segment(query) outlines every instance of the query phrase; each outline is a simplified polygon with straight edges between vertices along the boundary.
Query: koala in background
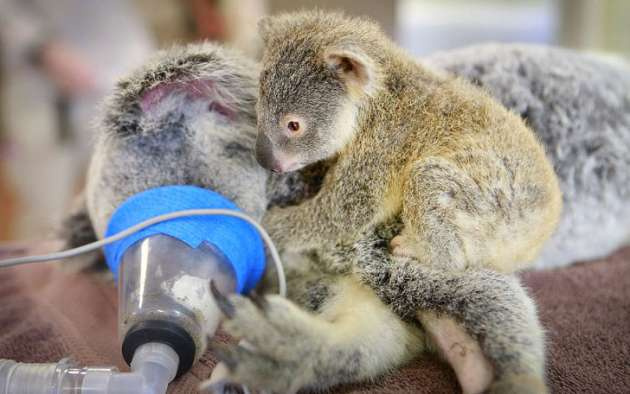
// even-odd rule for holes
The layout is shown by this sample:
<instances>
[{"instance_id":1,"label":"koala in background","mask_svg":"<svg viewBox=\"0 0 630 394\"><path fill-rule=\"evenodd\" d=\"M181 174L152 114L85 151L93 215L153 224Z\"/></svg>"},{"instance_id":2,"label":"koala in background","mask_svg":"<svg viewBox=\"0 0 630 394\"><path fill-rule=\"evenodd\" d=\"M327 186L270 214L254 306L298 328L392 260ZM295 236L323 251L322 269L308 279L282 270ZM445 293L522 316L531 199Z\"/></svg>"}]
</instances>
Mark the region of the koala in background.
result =
<instances>
[{"instance_id":1,"label":"koala in background","mask_svg":"<svg viewBox=\"0 0 630 394\"><path fill-rule=\"evenodd\" d=\"M490 385L496 392L544 392L543 336L534 305L516 278L482 270L451 273L421 265L411 259L393 261L386 248L401 224L395 221L383 224L352 245L335 251L336 264L330 264L308 254L285 258L289 289L289 300L271 294L257 300L237 295L216 295L227 317L224 327L234 336L246 338L253 347L229 346L215 349L215 355L224 361L228 372L223 381L213 382L213 388L223 390L233 381L276 392L294 392L302 388L324 389L340 383L368 380L399 366L425 351L440 351L449 359L449 346L456 342L468 348L472 365L459 361L458 376L465 392L480 392ZM162 52L143 68L121 80L107 104L101 121L85 194L85 203L66 223L68 243L76 245L103 235L109 218L119 202L145 189L170 184L191 184L215 190L236 202L247 213L260 220L268 206L296 203L315 192L322 174L314 170L270 178L256 163L253 149L256 133L255 113L257 66L236 53L208 44L199 44ZM453 319L451 331L430 335L412 319L419 308Z\"/></svg>"},{"instance_id":2,"label":"koala in background","mask_svg":"<svg viewBox=\"0 0 630 394\"><path fill-rule=\"evenodd\" d=\"M542 142L557 174L563 196L563 211L557 229L533 265L537 268L558 267L572 262L590 260L608 255L621 246L630 242L630 126L630 64L611 64L592 55L564 49L545 46L518 44L484 44L433 54L423 59L423 63L439 71L445 71L464 78L486 90L495 98L523 118Z\"/></svg>"}]
</instances>

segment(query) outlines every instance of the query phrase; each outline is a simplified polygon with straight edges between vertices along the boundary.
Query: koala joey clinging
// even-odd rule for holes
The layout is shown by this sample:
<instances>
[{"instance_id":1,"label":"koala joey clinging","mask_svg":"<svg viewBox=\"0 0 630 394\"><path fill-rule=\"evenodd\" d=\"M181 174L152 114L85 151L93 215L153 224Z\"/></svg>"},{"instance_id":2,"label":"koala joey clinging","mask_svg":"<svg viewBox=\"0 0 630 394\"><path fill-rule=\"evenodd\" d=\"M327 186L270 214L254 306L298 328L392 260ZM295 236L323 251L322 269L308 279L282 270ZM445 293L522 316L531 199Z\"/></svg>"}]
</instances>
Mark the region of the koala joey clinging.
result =
<instances>
[{"instance_id":1,"label":"koala joey clinging","mask_svg":"<svg viewBox=\"0 0 630 394\"><path fill-rule=\"evenodd\" d=\"M226 373L220 380L211 382L211 387L218 390L233 382L244 383L251 388L283 393L305 388L325 389L339 383L368 380L399 366L428 349L447 351L452 343L464 344L475 356L466 360L480 360L486 364L454 366L465 392L480 392L492 383L494 388L508 392L508 387L530 387L532 380L544 390L543 337L533 303L515 278L484 270L457 272L433 269L408 259L393 263L386 247L396 228L396 224L387 223L367 235L346 250L339 250L336 257L346 265L343 270L329 270L308 254L284 259L290 298L268 295L257 299L237 295L216 295L227 317L224 327L232 335L245 338L252 346L246 348L238 345L216 347L213 352L226 364ZM281 174L272 179L256 162L254 152L255 136L256 65L235 53L209 43L177 48L158 53L153 61L120 81L107 103L100 125L85 192L86 204L67 224L71 241L86 242L91 236L102 237L111 214L124 199L149 188L171 184L192 184L214 190L232 199L248 214L261 219L268 205L281 204L304 195L299 189L307 183L295 182L295 174ZM416 308L423 308L457 322L455 330L429 335L413 319ZM414 305L391 309L387 304Z\"/></svg>"},{"instance_id":2,"label":"koala joey clinging","mask_svg":"<svg viewBox=\"0 0 630 394\"><path fill-rule=\"evenodd\" d=\"M374 23L365 20L316 11L281 15L265 19L259 24L264 46L257 110L258 117L257 158L261 165L276 172L292 171L310 163L336 156L336 163L330 170L319 193L313 198L297 206L273 210L266 215L265 226L282 248L299 250L335 246L341 241L354 242L364 230L399 214L405 227L391 242L394 255L414 257L423 263L445 268L487 267L503 272L513 272L534 259L556 226L561 210L561 197L554 171L540 143L519 117L506 109L483 91L462 80L430 71L393 44Z\"/></svg>"}]
</instances>

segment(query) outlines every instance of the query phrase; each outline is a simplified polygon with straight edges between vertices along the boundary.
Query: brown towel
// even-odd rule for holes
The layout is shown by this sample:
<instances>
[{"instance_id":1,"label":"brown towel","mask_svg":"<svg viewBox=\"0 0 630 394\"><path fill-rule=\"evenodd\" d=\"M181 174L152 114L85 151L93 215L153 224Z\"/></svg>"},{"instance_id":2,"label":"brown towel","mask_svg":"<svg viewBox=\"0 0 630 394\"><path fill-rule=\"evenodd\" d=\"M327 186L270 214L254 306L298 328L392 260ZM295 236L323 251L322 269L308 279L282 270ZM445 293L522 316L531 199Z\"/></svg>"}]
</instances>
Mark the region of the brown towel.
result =
<instances>
[{"instance_id":1,"label":"brown towel","mask_svg":"<svg viewBox=\"0 0 630 394\"><path fill-rule=\"evenodd\" d=\"M630 248L626 248L602 261L586 263L552 271L525 273L523 279L538 303L543 323L548 331L548 380L553 393L628 393L630 385ZM26 362L52 362L71 355L82 365L116 365L123 369L127 368L121 358L117 332L116 291L111 284L89 274L69 273L53 264L35 264L0 270L0 357ZM371 384L349 385L335 391L343 393L455 393L460 391L454 376L447 365L431 357L426 357ZM198 383L209 376L214 364L211 354L205 354L189 373L170 386L169 393L195 393Z\"/></svg>"}]
</instances>

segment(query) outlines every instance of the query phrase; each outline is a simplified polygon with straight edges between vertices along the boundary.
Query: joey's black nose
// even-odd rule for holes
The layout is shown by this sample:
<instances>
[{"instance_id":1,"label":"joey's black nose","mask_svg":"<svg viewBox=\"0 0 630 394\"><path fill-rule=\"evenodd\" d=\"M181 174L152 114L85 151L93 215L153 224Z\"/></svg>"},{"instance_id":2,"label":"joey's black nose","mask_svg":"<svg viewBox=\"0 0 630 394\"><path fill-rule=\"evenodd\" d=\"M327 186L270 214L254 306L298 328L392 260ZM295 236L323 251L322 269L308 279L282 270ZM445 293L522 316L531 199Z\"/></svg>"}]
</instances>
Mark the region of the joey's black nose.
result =
<instances>
[{"instance_id":1,"label":"joey's black nose","mask_svg":"<svg viewBox=\"0 0 630 394\"><path fill-rule=\"evenodd\" d=\"M274 170L274 164L273 149L272 144L269 138L263 133L259 133L256 142L256 160L262 167L270 170Z\"/></svg>"}]
</instances>

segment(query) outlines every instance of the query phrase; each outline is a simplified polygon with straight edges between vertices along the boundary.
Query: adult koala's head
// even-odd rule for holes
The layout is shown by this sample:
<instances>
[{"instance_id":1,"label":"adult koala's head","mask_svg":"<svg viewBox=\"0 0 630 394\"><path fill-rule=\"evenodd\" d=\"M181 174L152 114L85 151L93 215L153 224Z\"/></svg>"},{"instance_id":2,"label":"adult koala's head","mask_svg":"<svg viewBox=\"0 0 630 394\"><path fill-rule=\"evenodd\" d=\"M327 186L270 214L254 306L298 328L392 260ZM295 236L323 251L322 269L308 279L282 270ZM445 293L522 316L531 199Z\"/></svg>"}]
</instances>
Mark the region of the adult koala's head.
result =
<instances>
[{"instance_id":1,"label":"adult koala's head","mask_svg":"<svg viewBox=\"0 0 630 394\"><path fill-rule=\"evenodd\" d=\"M100 120L94 155L89 169L85 198L91 223L97 235L103 237L110 215L122 201L132 195L153 187L177 184L195 185L215 190L233 201L248 214L260 219L266 207L265 187L268 173L256 163L254 152L256 133L256 119L255 108L258 72L256 64L235 52L211 44L205 43L175 48L160 52L143 67L120 81L106 102L103 115Z\"/></svg>"}]
</instances>

